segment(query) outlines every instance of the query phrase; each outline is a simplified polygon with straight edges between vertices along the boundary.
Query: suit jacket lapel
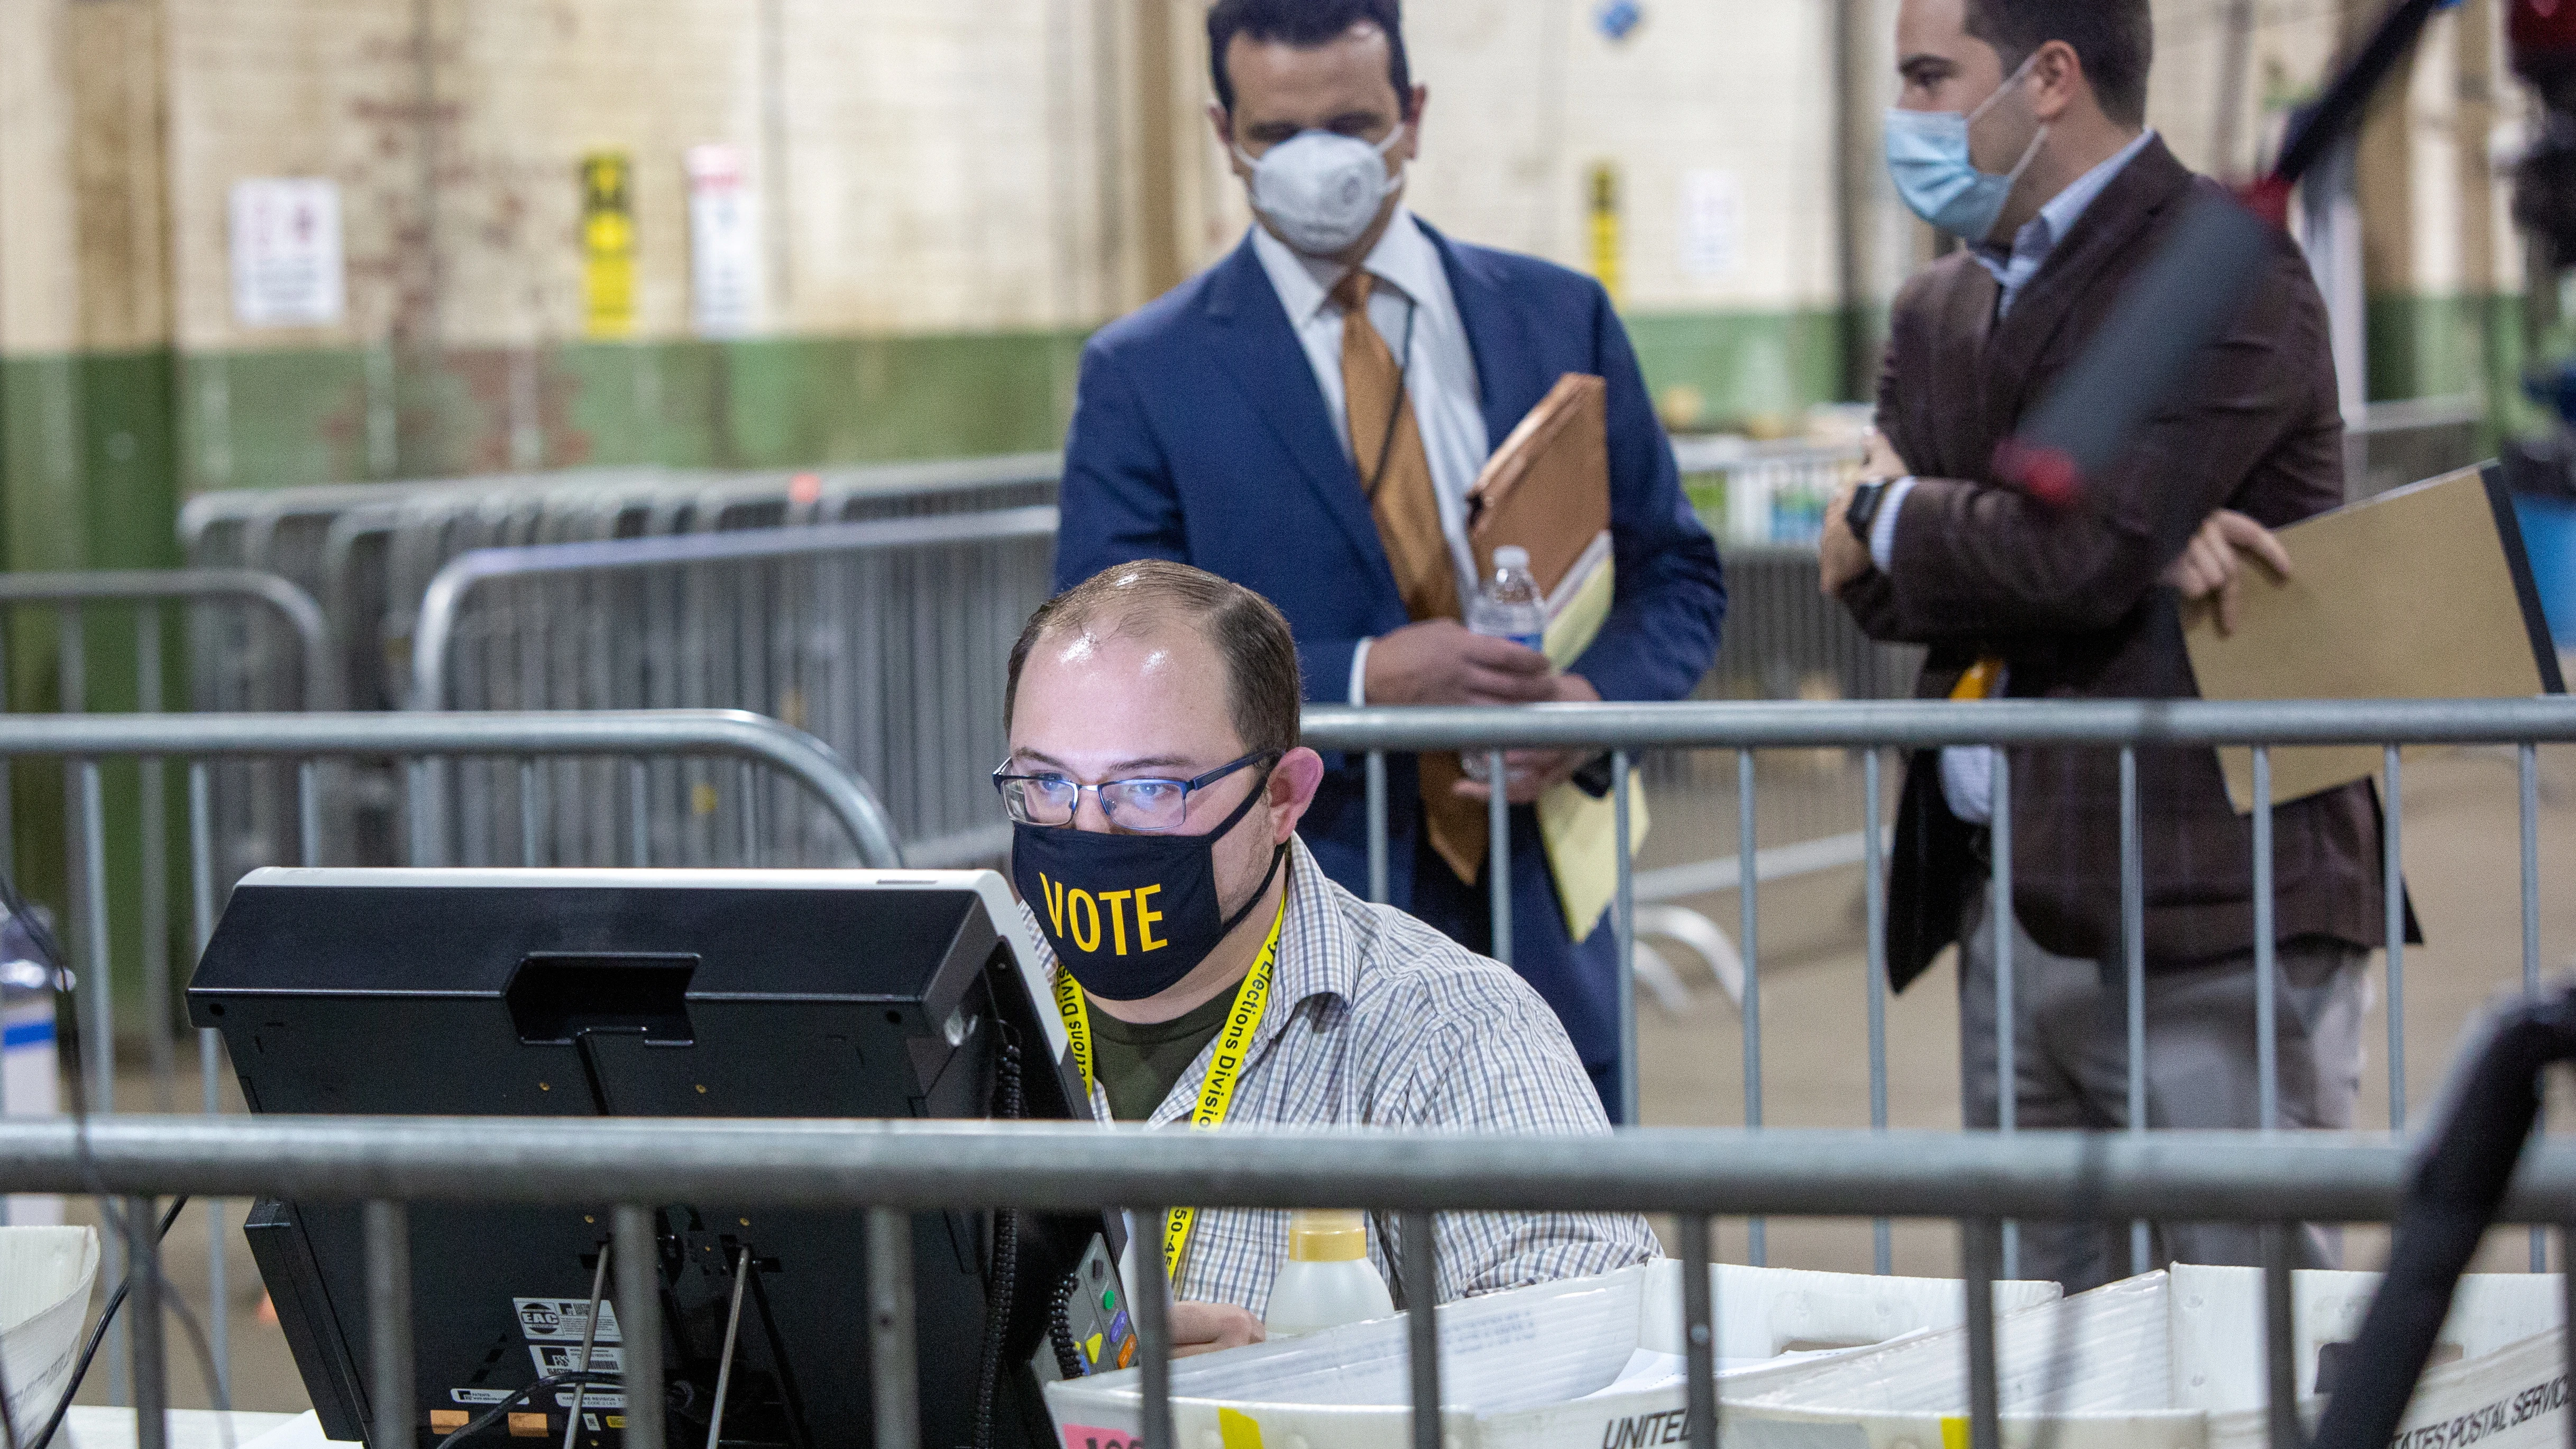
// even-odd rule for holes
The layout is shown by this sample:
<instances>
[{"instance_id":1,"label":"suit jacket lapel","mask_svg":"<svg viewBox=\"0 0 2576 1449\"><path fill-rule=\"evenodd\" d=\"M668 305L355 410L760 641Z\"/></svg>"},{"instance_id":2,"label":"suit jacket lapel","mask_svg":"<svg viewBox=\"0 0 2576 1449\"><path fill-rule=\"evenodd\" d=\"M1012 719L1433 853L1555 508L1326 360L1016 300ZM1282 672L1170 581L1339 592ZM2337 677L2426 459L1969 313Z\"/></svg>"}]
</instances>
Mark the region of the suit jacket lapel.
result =
<instances>
[{"instance_id":1,"label":"suit jacket lapel","mask_svg":"<svg viewBox=\"0 0 2576 1449\"><path fill-rule=\"evenodd\" d=\"M1210 350L1294 462L1299 475L1367 563L1391 582L1392 573L1355 469L1348 458L1305 353L1248 237L1220 266L1210 285L1204 315L1220 330Z\"/></svg>"},{"instance_id":2,"label":"suit jacket lapel","mask_svg":"<svg viewBox=\"0 0 2576 1449\"><path fill-rule=\"evenodd\" d=\"M2185 191L2192 177L2158 138L2133 158L2087 207L2020 294L2009 313L1993 327L1983 372L1986 405L1982 410L1997 439L2013 431L2025 410L2043 400L2029 395L2033 372L2051 361L2052 339L2079 314L2096 321L2109 314L2108 300L2094 296L2103 275L2133 249L2159 234L2153 223L2157 214Z\"/></svg>"},{"instance_id":3,"label":"suit jacket lapel","mask_svg":"<svg viewBox=\"0 0 2576 1449\"><path fill-rule=\"evenodd\" d=\"M1426 223L1421 227L1438 253L1467 335L1476 370L1483 416L1488 430L1488 449L1498 446L1557 381L1537 365L1538 350L1530 343L1521 309L1512 305L1499 279L1490 276L1472 257Z\"/></svg>"}]
</instances>

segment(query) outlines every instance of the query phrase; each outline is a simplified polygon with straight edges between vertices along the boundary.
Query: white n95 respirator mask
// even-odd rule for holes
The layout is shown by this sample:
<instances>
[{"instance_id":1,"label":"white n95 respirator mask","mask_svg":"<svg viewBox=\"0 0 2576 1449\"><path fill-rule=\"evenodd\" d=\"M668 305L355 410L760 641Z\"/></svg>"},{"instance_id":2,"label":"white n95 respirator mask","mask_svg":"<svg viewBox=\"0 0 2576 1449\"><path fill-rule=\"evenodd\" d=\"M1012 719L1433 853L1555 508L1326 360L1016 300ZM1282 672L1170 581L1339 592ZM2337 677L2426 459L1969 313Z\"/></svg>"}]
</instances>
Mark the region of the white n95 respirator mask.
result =
<instances>
[{"instance_id":1,"label":"white n95 respirator mask","mask_svg":"<svg viewBox=\"0 0 2576 1449\"><path fill-rule=\"evenodd\" d=\"M1401 124L1379 145L1328 131L1306 130L1275 146L1257 160L1236 145L1235 153L1251 171L1249 194L1252 206L1292 248L1311 256L1335 256L1357 243L1375 220L1381 205L1400 183L1383 158L1406 132Z\"/></svg>"}]
</instances>

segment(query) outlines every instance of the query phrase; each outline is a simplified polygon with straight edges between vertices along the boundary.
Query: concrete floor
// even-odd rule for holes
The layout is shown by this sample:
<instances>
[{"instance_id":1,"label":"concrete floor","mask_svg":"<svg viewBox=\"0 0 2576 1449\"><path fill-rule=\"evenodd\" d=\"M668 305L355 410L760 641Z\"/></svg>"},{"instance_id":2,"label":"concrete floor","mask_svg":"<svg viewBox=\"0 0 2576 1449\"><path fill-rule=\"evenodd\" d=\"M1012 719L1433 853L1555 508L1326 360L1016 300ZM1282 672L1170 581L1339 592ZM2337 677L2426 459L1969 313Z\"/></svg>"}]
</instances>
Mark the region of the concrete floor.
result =
<instances>
[{"instance_id":1,"label":"concrete floor","mask_svg":"<svg viewBox=\"0 0 2576 1449\"><path fill-rule=\"evenodd\" d=\"M2520 985L2522 962L2514 754L2510 751L2453 752L2410 762L2403 797L2409 880L2431 941L2405 956L2408 1101L2418 1114L2433 1100L2460 1034L2481 1004ZM1778 1126L1867 1126L1868 1094L1859 872L1847 870L1764 887L1760 968L1764 1120ZM1640 1024L1644 1116L1649 1125L1737 1125L1744 1120L1742 1017L1705 977L1692 981L1695 1004L1676 1015L1644 1002ZM1891 1125L1942 1130L1958 1124L1955 979L1946 963L1888 1005ZM278 1329L259 1316L261 1293L238 1231L241 1204L227 1204L228 1317L234 1404L243 1409L299 1411L307 1403ZM2541 964L2554 977L2576 956L2576 894L2556 888L2576 862L2576 752L2543 751ZM1858 805L1836 769L1791 761L1776 779L1766 763L1761 831L1765 842L1797 838L1838 809L1858 824ZM1662 810L1647 866L1733 852L1734 806L1689 787ZM1872 1231L1862 1222L1776 1221L1767 1226L1769 1263L1868 1272ZM167 1240L168 1273L201 1308L210 1249L202 1208L192 1204ZM1953 1231L1946 1223L1897 1223L1893 1236L1897 1271L1944 1275L1955 1270ZM2361 1125L2388 1125L2385 994L2372 1011ZM209 1402L184 1334L173 1327L173 1401L187 1407ZM2518 1269L2526 1258L2522 1234L2491 1241L2482 1266ZM1738 902L1728 892L1688 902L1734 933ZM2348 1252L2355 1267L2378 1261L2379 1235L2355 1231ZM1746 1225L1730 1221L1720 1231L1721 1256L1744 1260ZM106 1375L94 1372L81 1400L105 1402ZM138 1074L121 1100L150 1102L149 1081ZM2576 1125L2576 1103L2559 1103L2553 1119ZM1830 809L1809 797L1844 791ZM94 1220L86 1204L74 1204L76 1218Z\"/></svg>"}]
</instances>

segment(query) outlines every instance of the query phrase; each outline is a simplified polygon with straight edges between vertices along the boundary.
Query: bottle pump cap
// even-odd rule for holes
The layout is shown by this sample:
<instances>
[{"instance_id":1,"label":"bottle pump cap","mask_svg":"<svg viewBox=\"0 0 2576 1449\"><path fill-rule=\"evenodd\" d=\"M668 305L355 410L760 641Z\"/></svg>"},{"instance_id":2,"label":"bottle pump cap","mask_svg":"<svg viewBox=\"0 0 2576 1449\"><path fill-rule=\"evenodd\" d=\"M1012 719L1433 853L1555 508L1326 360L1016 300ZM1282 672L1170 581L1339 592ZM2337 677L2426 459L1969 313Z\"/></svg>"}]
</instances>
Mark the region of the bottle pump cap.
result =
<instances>
[{"instance_id":1,"label":"bottle pump cap","mask_svg":"<svg viewBox=\"0 0 2576 1449\"><path fill-rule=\"evenodd\" d=\"M1493 567L1498 571L1509 569L1527 570L1530 560L1526 548L1520 546L1504 545L1494 549L1492 556Z\"/></svg>"},{"instance_id":2,"label":"bottle pump cap","mask_svg":"<svg viewBox=\"0 0 2576 1449\"><path fill-rule=\"evenodd\" d=\"M1289 1256L1292 1261L1323 1262L1362 1260L1366 1258L1366 1215L1360 1210L1292 1210L1289 1225Z\"/></svg>"}]
</instances>

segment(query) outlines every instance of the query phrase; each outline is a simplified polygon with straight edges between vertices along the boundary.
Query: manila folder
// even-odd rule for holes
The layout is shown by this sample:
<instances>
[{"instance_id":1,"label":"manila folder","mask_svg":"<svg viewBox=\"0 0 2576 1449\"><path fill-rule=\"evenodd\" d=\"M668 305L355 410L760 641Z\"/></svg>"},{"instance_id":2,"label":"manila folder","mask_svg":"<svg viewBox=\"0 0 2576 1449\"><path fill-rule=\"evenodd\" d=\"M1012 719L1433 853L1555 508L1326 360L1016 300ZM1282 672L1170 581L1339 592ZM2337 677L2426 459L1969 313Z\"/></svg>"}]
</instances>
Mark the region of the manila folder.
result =
<instances>
[{"instance_id":1,"label":"manila folder","mask_svg":"<svg viewBox=\"0 0 2576 1449\"><path fill-rule=\"evenodd\" d=\"M2526 697L2561 691L2560 676L2509 500L2498 481L2471 468L2387 493L2284 527L2277 535L2292 560L2293 577L2279 580L2258 563L2244 569L2239 623L2232 636L2220 637L2211 604L2185 606L2186 647L2202 698L2256 700ZM2374 775L2384 759L2381 746L2276 748L2272 753L2272 798L2283 803ZM2220 750L2231 799L2240 813L2252 810L2254 792L2250 748Z\"/></svg>"},{"instance_id":2,"label":"manila folder","mask_svg":"<svg viewBox=\"0 0 2576 1449\"><path fill-rule=\"evenodd\" d=\"M1598 534L1610 527L1605 381L1595 375L1566 373L1493 452L1468 493L1468 536L1479 578L1491 577L1493 549L1516 544L1528 550L1533 575L1544 593L1552 596Z\"/></svg>"},{"instance_id":3,"label":"manila folder","mask_svg":"<svg viewBox=\"0 0 2576 1449\"><path fill-rule=\"evenodd\" d=\"M1469 493L1469 539L1480 578L1491 574L1494 548L1514 544L1529 550L1532 572L1549 603L1546 654L1560 670L1581 656L1608 615L1615 593L1615 569L1611 560L1605 381L1597 376L1569 373L1527 414L1491 456ZM1613 898L1617 873L1617 802L1564 782L1549 790L1536 802L1539 828L1571 939L1587 939ZM1649 824L1641 783L1632 771L1628 782L1630 852L1641 846Z\"/></svg>"}]
</instances>

